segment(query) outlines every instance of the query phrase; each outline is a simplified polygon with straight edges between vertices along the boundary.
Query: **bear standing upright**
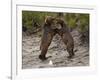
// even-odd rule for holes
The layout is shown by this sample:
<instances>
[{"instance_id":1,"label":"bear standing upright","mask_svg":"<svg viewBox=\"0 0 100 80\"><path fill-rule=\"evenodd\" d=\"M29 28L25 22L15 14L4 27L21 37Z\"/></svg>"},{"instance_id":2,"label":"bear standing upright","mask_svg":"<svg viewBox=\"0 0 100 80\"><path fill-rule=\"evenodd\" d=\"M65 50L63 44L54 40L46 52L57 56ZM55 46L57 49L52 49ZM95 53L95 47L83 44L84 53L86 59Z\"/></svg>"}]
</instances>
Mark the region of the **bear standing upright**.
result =
<instances>
[{"instance_id":1,"label":"bear standing upright","mask_svg":"<svg viewBox=\"0 0 100 80\"><path fill-rule=\"evenodd\" d=\"M69 54L68 58L72 58L74 55L74 50L73 52L74 46L74 41L72 35L71 35L69 30L63 19L59 18L55 18L55 17L48 16L47 18L46 16L45 22L43 26L43 32L41 40L40 51L41 49L41 55L40 53L39 58L42 60L46 60L47 59L46 56L47 51L50 44L52 40L54 35L56 34L60 35L63 41L66 46L67 50Z\"/></svg>"}]
</instances>

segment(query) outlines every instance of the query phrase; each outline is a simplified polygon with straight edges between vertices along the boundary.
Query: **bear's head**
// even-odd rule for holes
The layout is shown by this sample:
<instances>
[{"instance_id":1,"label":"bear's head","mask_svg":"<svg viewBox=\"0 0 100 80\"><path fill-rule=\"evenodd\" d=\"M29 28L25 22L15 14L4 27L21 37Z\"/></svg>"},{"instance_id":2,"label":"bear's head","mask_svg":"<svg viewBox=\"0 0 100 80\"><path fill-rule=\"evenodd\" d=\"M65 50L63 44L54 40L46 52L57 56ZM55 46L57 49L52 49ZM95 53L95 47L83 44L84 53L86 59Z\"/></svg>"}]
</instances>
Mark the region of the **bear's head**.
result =
<instances>
[{"instance_id":1,"label":"bear's head","mask_svg":"<svg viewBox=\"0 0 100 80\"><path fill-rule=\"evenodd\" d=\"M61 24L63 21L59 18L48 16L45 18L45 24L47 24L49 28L50 27L52 29L61 29L62 28Z\"/></svg>"}]
</instances>

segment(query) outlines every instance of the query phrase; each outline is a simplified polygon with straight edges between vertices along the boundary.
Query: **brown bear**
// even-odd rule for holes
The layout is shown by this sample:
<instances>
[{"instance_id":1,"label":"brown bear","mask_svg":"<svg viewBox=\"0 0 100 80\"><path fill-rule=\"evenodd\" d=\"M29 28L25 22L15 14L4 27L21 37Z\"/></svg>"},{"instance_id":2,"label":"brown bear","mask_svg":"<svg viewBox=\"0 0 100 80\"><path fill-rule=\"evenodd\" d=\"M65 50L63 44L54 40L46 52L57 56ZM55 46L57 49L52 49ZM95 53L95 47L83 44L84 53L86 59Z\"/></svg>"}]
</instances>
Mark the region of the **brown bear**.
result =
<instances>
[{"instance_id":1,"label":"brown bear","mask_svg":"<svg viewBox=\"0 0 100 80\"><path fill-rule=\"evenodd\" d=\"M39 56L40 59L42 60L46 60L47 59L46 54L49 46L52 40L54 35L56 34L60 35L62 39L66 46L67 50L69 54L68 58L72 58L74 55L73 48L74 50L74 41L72 36L69 31L68 27L64 21L64 20L60 18L57 18L49 16L47 18L46 16L45 22L43 26L43 32L42 36L41 43L40 47L41 53Z\"/></svg>"}]
</instances>

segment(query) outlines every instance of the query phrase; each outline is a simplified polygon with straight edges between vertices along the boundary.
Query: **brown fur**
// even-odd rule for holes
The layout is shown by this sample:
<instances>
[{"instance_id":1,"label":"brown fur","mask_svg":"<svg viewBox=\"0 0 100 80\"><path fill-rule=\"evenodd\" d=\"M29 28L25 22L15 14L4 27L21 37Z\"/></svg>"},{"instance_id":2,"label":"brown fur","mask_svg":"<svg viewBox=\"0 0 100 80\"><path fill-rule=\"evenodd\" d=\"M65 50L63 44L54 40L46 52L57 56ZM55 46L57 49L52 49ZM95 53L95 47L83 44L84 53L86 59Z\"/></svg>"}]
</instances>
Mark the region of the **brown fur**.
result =
<instances>
[{"instance_id":1,"label":"brown fur","mask_svg":"<svg viewBox=\"0 0 100 80\"><path fill-rule=\"evenodd\" d=\"M46 18L45 21L43 28L43 32L41 42L40 48L41 50L41 55L40 53L39 58L42 60L46 60L47 59L46 56L47 51L50 44L52 40L54 35L57 34L59 34L61 37L66 46L67 50L69 54L68 58L72 58L74 55L73 48L74 50L74 41L69 31L67 26L64 21L65 20L63 20L60 18L55 18L50 16Z\"/></svg>"}]
</instances>

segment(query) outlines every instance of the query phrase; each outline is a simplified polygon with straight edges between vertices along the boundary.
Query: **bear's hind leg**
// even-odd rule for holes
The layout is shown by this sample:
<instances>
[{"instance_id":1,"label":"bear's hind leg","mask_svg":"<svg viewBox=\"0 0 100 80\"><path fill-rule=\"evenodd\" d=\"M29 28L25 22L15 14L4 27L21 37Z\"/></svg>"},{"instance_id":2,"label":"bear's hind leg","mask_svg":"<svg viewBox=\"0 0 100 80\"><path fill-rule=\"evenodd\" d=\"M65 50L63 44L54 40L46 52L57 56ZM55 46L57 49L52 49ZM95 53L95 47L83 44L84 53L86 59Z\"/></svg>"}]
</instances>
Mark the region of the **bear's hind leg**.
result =
<instances>
[{"instance_id":1,"label":"bear's hind leg","mask_svg":"<svg viewBox=\"0 0 100 80\"><path fill-rule=\"evenodd\" d=\"M69 54L68 58L71 58L75 55L73 50L74 48L74 42L72 37L71 34L65 33L61 36L63 41L67 48L67 51Z\"/></svg>"},{"instance_id":2,"label":"bear's hind leg","mask_svg":"<svg viewBox=\"0 0 100 80\"><path fill-rule=\"evenodd\" d=\"M53 36L53 35L49 33L47 33L43 34L43 37L42 37L40 49L41 49L41 54L39 55L39 59L44 60L48 59L46 57L46 55L47 51L50 44L52 40Z\"/></svg>"}]
</instances>

